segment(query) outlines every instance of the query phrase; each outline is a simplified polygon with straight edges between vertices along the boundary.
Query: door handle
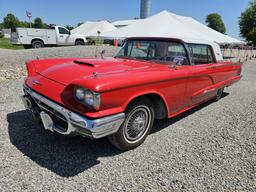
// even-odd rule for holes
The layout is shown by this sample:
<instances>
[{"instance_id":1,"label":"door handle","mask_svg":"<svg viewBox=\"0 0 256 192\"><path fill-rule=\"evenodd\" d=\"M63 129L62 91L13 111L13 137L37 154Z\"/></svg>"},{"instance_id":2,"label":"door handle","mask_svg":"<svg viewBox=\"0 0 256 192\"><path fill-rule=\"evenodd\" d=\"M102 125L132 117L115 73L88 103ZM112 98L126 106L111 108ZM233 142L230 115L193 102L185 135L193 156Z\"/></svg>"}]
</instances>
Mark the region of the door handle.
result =
<instances>
[{"instance_id":1,"label":"door handle","mask_svg":"<svg viewBox=\"0 0 256 192\"><path fill-rule=\"evenodd\" d=\"M64 37L62 35L59 37Z\"/></svg>"}]
</instances>

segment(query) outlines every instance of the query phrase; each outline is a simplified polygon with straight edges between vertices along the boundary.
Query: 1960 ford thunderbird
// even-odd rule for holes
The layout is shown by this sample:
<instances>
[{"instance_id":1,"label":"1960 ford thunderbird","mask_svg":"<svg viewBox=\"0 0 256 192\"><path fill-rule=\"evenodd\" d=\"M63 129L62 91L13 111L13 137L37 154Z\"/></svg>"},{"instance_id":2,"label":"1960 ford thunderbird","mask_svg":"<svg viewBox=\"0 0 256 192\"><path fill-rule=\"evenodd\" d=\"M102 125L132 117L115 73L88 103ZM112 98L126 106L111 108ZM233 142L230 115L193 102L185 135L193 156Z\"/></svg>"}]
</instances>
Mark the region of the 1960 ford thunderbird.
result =
<instances>
[{"instance_id":1,"label":"1960 ford thunderbird","mask_svg":"<svg viewBox=\"0 0 256 192\"><path fill-rule=\"evenodd\" d=\"M65 135L79 135L96 139L107 136L112 144L122 150L128 150L136 147L143 143L150 131L155 119L171 118L202 103L212 99L220 100L224 88L240 80L241 76L241 63L235 63L223 61L219 46L214 43L188 43L178 39L154 38L128 38L119 52L114 58L74 58L62 59L34 60L26 62L28 73L24 86L24 94L22 98L26 108L30 110L34 117L42 121L45 129Z\"/></svg>"}]
</instances>

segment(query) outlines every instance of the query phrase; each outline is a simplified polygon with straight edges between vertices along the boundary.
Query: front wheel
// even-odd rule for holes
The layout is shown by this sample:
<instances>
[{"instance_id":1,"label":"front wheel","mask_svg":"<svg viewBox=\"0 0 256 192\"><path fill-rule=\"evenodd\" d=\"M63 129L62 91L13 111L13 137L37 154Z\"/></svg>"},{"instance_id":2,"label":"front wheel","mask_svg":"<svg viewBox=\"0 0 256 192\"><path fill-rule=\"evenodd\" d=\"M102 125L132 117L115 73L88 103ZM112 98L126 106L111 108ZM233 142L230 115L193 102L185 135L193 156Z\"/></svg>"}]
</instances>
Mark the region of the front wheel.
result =
<instances>
[{"instance_id":1,"label":"front wheel","mask_svg":"<svg viewBox=\"0 0 256 192\"><path fill-rule=\"evenodd\" d=\"M76 46L79 45L85 45L85 44L83 40L76 40L75 44Z\"/></svg>"},{"instance_id":2,"label":"front wheel","mask_svg":"<svg viewBox=\"0 0 256 192\"><path fill-rule=\"evenodd\" d=\"M153 104L146 98L142 98L138 99L128 106L128 108L126 111L126 116L125 120L119 129L118 132L108 137L109 141L116 147L121 150L129 150L137 147L143 143L148 135L152 127L154 120L154 113Z\"/></svg>"}]
</instances>

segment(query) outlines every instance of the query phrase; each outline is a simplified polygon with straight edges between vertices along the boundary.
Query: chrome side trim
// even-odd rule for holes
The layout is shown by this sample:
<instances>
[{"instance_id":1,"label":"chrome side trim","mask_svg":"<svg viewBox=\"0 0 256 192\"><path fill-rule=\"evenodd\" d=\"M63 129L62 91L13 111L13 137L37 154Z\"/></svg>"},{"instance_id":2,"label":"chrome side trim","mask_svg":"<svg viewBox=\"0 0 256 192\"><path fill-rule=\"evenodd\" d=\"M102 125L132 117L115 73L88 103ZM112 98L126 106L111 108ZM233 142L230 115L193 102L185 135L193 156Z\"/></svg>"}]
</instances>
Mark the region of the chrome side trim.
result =
<instances>
[{"instance_id":1,"label":"chrome side trim","mask_svg":"<svg viewBox=\"0 0 256 192\"><path fill-rule=\"evenodd\" d=\"M204 94L209 94L215 92L217 90L214 88L206 90L205 89Z\"/></svg>"},{"instance_id":2,"label":"chrome side trim","mask_svg":"<svg viewBox=\"0 0 256 192\"><path fill-rule=\"evenodd\" d=\"M53 131L55 131L63 135L70 135L74 133L79 135L86 136L97 139L113 134L118 131L119 128L123 122L125 118L125 114L121 113L114 115L97 119L91 120L79 114L73 112L44 97L38 94L29 88L25 86L24 88L25 96L22 97L27 99L28 94L31 97L41 110L40 115L44 125L44 128ZM53 124L50 127L51 120L51 116L55 116L64 121L69 125L66 131L64 131ZM64 117L60 117L54 112L59 112L58 113ZM32 108L28 108L26 104L25 107L30 110ZM54 109L49 111L49 108Z\"/></svg>"}]
</instances>

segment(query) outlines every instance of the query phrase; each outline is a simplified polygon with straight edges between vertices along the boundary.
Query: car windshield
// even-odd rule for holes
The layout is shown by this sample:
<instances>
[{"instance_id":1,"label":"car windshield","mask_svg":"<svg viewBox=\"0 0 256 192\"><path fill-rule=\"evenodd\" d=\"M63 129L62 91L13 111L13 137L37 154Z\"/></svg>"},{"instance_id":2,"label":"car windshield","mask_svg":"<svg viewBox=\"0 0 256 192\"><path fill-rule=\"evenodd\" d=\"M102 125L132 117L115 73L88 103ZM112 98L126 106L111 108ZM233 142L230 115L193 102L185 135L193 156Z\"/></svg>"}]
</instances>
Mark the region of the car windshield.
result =
<instances>
[{"instance_id":1,"label":"car windshield","mask_svg":"<svg viewBox=\"0 0 256 192\"><path fill-rule=\"evenodd\" d=\"M186 52L184 46L180 43L176 42L149 40L127 40L124 44L123 46L116 56L118 58L126 58L142 60L153 61L160 63L167 64L173 63L181 65L185 65L189 63L188 62Z\"/></svg>"}]
</instances>

